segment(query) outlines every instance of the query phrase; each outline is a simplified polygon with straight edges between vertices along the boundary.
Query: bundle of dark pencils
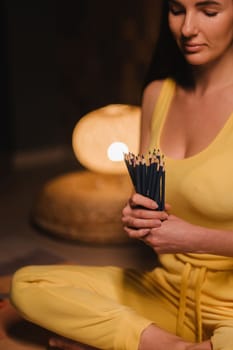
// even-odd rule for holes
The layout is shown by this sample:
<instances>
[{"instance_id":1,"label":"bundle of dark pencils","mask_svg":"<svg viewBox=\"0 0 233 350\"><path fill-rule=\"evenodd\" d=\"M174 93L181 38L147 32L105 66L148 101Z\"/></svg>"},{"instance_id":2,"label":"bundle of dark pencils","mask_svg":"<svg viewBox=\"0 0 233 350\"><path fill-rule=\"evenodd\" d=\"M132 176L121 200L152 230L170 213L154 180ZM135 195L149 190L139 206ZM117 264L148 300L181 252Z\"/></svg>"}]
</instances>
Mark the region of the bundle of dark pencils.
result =
<instances>
[{"instance_id":1,"label":"bundle of dark pencils","mask_svg":"<svg viewBox=\"0 0 233 350\"><path fill-rule=\"evenodd\" d=\"M147 156L141 155L135 155L131 153L124 154L124 160L128 170L131 179L136 192L143 195L155 200L158 205L158 210L164 210L165 200L165 169L164 156L160 154L160 150L154 150L153 153L149 152Z\"/></svg>"}]
</instances>

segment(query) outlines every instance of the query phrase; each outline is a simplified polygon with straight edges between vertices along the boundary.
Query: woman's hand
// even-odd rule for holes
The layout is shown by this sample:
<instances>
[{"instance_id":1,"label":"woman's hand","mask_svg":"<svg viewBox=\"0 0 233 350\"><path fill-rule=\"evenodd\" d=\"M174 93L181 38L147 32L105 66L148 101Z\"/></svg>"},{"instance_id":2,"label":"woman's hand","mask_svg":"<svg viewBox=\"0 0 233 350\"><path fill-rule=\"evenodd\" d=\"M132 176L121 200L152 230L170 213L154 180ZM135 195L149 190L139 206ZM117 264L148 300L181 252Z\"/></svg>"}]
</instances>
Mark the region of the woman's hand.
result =
<instances>
[{"instance_id":1,"label":"woman's hand","mask_svg":"<svg viewBox=\"0 0 233 350\"><path fill-rule=\"evenodd\" d=\"M157 203L151 199L136 193L135 192L129 200L122 212L122 220L124 227L124 229L128 235L132 238L141 239L150 233L151 229L160 227L162 221L168 219L168 214L164 211L155 211L158 207Z\"/></svg>"},{"instance_id":2,"label":"woman's hand","mask_svg":"<svg viewBox=\"0 0 233 350\"><path fill-rule=\"evenodd\" d=\"M196 245L197 241L196 239L195 230L199 228L173 215L169 215L165 221L161 222L161 226L152 228L148 234L141 239L148 245L152 247L154 251L159 254L170 253L182 253L195 252L197 249Z\"/></svg>"},{"instance_id":3,"label":"woman's hand","mask_svg":"<svg viewBox=\"0 0 233 350\"><path fill-rule=\"evenodd\" d=\"M168 253L180 253L195 252L195 245L196 241L194 231L199 228L173 215L169 215L166 211L155 211L158 207L155 201L136 193L135 192L129 200L122 212L122 220L124 228L129 237L144 241L147 245L151 246L154 251L159 254ZM166 205L164 209L169 210L169 205Z\"/></svg>"}]
</instances>

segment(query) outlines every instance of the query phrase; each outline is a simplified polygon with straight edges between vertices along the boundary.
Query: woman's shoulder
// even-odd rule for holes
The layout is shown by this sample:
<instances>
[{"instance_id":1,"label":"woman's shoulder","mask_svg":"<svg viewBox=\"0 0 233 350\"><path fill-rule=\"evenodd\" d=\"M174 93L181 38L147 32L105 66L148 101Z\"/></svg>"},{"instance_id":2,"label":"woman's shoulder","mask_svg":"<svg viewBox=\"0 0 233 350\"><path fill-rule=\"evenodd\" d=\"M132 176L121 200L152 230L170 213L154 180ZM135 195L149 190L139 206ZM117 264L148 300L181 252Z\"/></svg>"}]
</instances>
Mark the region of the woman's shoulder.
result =
<instances>
[{"instance_id":1,"label":"woman's shoulder","mask_svg":"<svg viewBox=\"0 0 233 350\"><path fill-rule=\"evenodd\" d=\"M142 101L142 109L147 112L145 113L150 115L154 109L156 103L160 95L161 91L162 88L165 82L169 80L170 79L164 79L162 80L155 80L149 83L145 88L143 92Z\"/></svg>"},{"instance_id":2,"label":"woman's shoulder","mask_svg":"<svg viewBox=\"0 0 233 350\"><path fill-rule=\"evenodd\" d=\"M143 92L143 97L155 98L159 96L161 89L165 81L165 79L161 80L155 80L146 85Z\"/></svg>"},{"instance_id":3,"label":"woman's shoulder","mask_svg":"<svg viewBox=\"0 0 233 350\"><path fill-rule=\"evenodd\" d=\"M146 100L147 102L151 102L150 101L155 103L157 100L160 94L162 87L166 82L168 86L172 86L175 84L176 84L174 80L170 78L166 78L166 79L159 80L155 80L151 82L144 88L143 95L143 100Z\"/></svg>"}]
</instances>

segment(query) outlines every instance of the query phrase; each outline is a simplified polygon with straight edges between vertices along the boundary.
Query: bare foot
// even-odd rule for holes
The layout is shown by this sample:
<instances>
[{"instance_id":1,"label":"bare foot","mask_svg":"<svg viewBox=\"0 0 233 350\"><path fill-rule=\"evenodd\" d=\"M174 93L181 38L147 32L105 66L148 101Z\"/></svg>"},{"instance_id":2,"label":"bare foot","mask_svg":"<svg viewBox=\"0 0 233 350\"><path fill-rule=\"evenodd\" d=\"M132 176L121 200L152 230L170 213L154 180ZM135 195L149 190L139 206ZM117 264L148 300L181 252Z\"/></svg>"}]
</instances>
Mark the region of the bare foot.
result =
<instances>
[{"instance_id":1,"label":"bare foot","mask_svg":"<svg viewBox=\"0 0 233 350\"><path fill-rule=\"evenodd\" d=\"M155 350L153 349L160 350L168 349L177 350L210 350L212 349L210 341L206 341L201 343L194 343L188 342L179 337L172 334L152 324L145 329L141 336L139 347L139 350Z\"/></svg>"},{"instance_id":2,"label":"bare foot","mask_svg":"<svg viewBox=\"0 0 233 350\"><path fill-rule=\"evenodd\" d=\"M49 340L49 346L51 347L55 347L59 349L66 350L97 350L97 348L92 347L82 343L76 342L66 338L60 337L54 337Z\"/></svg>"}]
</instances>

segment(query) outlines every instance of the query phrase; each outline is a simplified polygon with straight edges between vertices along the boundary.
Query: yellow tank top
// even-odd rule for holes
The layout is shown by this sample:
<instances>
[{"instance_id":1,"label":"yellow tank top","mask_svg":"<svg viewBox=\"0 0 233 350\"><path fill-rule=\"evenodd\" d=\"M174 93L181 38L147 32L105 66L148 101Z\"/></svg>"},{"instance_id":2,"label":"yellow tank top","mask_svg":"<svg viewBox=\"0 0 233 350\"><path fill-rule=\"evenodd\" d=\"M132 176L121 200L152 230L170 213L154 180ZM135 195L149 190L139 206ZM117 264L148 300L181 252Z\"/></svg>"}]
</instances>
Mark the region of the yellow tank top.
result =
<instances>
[{"instance_id":1,"label":"yellow tank top","mask_svg":"<svg viewBox=\"0 0 233 350\"><path fill-rule=\"evenodd\" d=\"M183 159L174 159L170 158L165 155L166 173L166 202L171 204L173 214L191 223L205 227L227 230L233 230L233 112L223 127L213 141L202 151L190 157ZM171 79L166 79L163 85L152 117L150 151L154 148L159 148L163 154L163 151L160 146L160 139L161 131L176 89L176 83ZM223 263L222 269L226 263L226 268L233 267L233 259L204 254L185 254L178 254L182 260L196 263L202 265L204 260L214 268L216 260Z\"/></svg>"}]
</instances>

